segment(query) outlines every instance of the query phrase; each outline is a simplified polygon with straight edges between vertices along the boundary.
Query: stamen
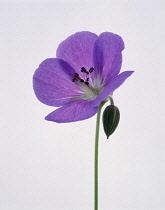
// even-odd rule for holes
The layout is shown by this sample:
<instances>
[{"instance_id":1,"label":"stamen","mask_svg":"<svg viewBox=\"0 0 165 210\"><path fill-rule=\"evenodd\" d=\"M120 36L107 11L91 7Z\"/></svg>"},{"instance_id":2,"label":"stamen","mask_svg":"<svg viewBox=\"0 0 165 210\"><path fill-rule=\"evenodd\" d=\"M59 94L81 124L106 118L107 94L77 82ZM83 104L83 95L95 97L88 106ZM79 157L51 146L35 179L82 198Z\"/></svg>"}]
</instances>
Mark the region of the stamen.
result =
<instances>
[{"instance_id":1,"label":"stamen","mask_svg":"<svg viewBox=\"0 0 165 210\"><path fill-rule=\"evenodd\" d=\"M89 73L91 73L95 70L94 69L92 66L89 70Z\"/></svg>"},{"instance_id":2,"label":"stamen","mask_svg":"<svg viewBox=\"0 0 165 210\"><path fill-rule=\"evenodd\" d=\"M73 75L72 83L73 82L77 83L74 85L78 86L79 89L80 87L80 95L79 95L75 98L82 99L86 99L91 101L95 100L96 97L102 92L103 88L103 86L102 79L100 78L90 77L92 76L88 74L90 74L94 71L94 67L89 68L89 71L86 70L85 67L82 67L80 71L81 71L80 76L79 74L75 72ZM84 73L86 74L83 74Z\"/></svg>"},{"instance_id":3,"label":"stamen","mask_svg":"<svg viewBox=\"0 0 165 210\"><path fill-rule=\"evenodd\" d=\"M86 74L86 70L83 66L81 69L81 72L85 72Z\"/></svg>"},{"instance_id":4,"label":"stamen","mask_svg":"<svg viewBox=\"0 0 165 210\"><path fill-rule=\"evenodd\" d=\"M78 81L78 80L82 83L84 83L84 80L80 77L78 73L74 73L74 79L73 77L72 82Z\"/></svg>"},{"instance_id":5,"label":"stamen","mask_svg":"<svg viewBox=\"0 0 165 210\"><path fill-rule=\"evenodd\" d=\"M89 86L89 77L85 79L87 80L83 81L85 80L81 78L78 73L74 73L73 77L74 76L74 78L72 80L72 82L78 81L76 82L80 81L82 83L87 84L85 85ZM86 73L88 76L88 74L93 72L94 70L94 69L92 66L89 70L89 72L84 68L86 67L82 67L81 70L81 72Z\"/></svg>"},{"instance_id":6,"label":"stamen","mask_svg":"<svg viewBox=\"0 0 165 210\"><path fill-rule=\"evenodd\" d=\"M73 77L72 82L75 82L76 80L76 78L74 78Z\"/></svg>"},{"instance_id":7,"label":"stamen","mask_svg":"<svg viewBox=\"0 0 165 210\"><path fill-rule=\"evenodd\" d=\"M88 74L90 73L84 68L86 67L82 67L81 70L81 72Z\"/></svg>"}]
</instances>

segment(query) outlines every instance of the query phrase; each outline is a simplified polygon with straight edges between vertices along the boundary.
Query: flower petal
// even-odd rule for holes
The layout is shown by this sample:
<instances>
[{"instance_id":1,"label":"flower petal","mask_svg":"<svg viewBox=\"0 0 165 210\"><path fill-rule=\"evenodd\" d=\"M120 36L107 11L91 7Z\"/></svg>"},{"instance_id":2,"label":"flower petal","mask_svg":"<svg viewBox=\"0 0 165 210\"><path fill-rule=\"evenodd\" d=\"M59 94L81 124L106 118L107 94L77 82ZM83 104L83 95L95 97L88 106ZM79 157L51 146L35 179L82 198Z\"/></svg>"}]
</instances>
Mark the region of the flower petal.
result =
<instances>
[{"instance_id":1,"label":"flower petal","mask_svg":"<svg viewBox=\"0 0 165 210\"><path fill-rule=\"evenodd\" d=\"M120 71L122 60L122 55L121 53L124 48L124 43L121 37L117 35L110 32L105 32L101 34L100 35L96 41L94 46L94 50L93 55L95 72L93 73L97 76L98 75L103 75L103 80L107 79L107 80L111 77L117 75Z\"/></svg>"},{"instance_id":2,"label":"flower petal","mask_svg":"<svg viewBox=\"0 0 165 210\"><path fill-rule=\"evenodd\" d=\"M99 106L99 105L101 102L102 101L106 99L109 95L113 93L113 91L119 87L119 86L123 84L123 82L135 71L126 71L124 72L123 72L110 81L108 85L106 86L105 87L101 94L93 101L92 106L95 107Z\"/></svg>"},{"instance_id":3,"label":"flower petal","mask_svg":"<svg viewBox=\"0 0 165 210\"><path fill-rule=\"evenodd\" d=\"M81 68L81 67L85 67L88 70L92 67L94 66L93 61L93 49L94 43L98 36L95 34L90 32L84 31L82 32L78 32L70 36L60 44L57 50L57 54L56 52L57 58L58 58L62 59L69 63L76 71L78 73L80 72Z\"/></svg>"},{"instance_id":4,"label":"flower petal","mask_svg":"<svg viewBox=\"0 0 165 210\"><path fill-rule=\"evenodd\" d=\"M72 82L73 76L73 75L75 71L69 64L64 61L60 59L52 58L50 58L43 61L35 72L33 78L33 87L37 98L43 103L52 106L62 106L69 102L78 95L80 95L78 87Z\"/></svg>"},{"instance_id":5,"label":"flower petal","mask_svg":"<svg viewBox=\"0 0 165 210\"><path fill-rule=\"evenodd\" d=\"M78 121L87 119L93 116L97 113L98 109L97 107L93 107L91 106L91 102L83 100L79 100L72 102L52 112L44 118L47 119L45 120L52 121L60 123L65 123Z\"/></svg>"}]
</instances>

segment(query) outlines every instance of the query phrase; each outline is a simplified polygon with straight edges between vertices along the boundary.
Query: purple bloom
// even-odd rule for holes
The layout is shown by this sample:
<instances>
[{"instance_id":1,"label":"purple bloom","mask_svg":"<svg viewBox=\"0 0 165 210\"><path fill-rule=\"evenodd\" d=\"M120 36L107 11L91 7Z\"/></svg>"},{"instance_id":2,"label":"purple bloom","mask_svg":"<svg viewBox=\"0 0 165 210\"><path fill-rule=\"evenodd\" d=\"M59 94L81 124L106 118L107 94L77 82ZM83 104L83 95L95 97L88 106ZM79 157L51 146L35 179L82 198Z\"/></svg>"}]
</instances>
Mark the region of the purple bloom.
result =
<instances>
[{"instance_id":1,"label":"purple bloom","mask_svg":"<svg viewBox=\"0 0 165 210\"><path fill-rule=\"evenodd\" d=\"M119 74L122 61L122 55L121 53L124 48L124 43L121 37L115 34L108 32L101 33L98 37L96 34L85 31L83 32L79 32L72 35L62 42L59 46L56 54L57 58L49 58L43 61L35 72L33 78L33 87L37 98L43 103L50 106L60 107L46 116L46 120L62 123L71 122L82 120L92 117L97 113L99 104L111 94L134 72L132 71L126 71Z\"/></svg>"}]
</instances>

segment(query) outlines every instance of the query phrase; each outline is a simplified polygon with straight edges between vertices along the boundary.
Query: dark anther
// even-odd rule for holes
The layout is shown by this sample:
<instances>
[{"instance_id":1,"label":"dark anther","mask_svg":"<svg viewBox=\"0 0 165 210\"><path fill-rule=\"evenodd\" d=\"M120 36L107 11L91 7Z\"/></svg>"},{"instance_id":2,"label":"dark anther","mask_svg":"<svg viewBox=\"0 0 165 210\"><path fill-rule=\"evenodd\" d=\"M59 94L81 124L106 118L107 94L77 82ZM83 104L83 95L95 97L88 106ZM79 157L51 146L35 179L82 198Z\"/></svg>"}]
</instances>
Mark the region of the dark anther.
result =
<instances>
[{"instance_id":1,"label":"dark anther","mask_svg":"<svg viewBox=\"0 0 165 210\"><path fill-rule=\"evenodd\" d=\"M76 78L74 78L73 77L72 82L75 82L76 80Z\"/></svg>"},{"instance_id":2,"label":"dark anther","mask_svg":"<svg viewBox=\"0 0 165 210\"><path fill-rule=\"evenodd\" d=\"M81 72L83 72L87 74L89 74L89 73L83 66L81 69Z\"/></svg>"},{"instance_id":3,"label":"dark anther","mask_svg":"<svg viewBox=\"0 0 165 210\"><path fill-rule=\"evenodd\" d=\"M78 82L78 81L82 83L86 83L84 84L89 85L89 78L87 78L84 80L80 77L78 73L74 73L73 77L74 76L74 78L72 80L72 82L76 82L74 81ZM83 72L87 74L87 75L92 72L93 72L94 68L92 66L89 70L89 72L87 71L86 70L83 66L81 69L81 72Z\"/></svg>"},{"instance_id":4,"label":"dark anther","mask_svg":"<svg viewBox=\"0 0 165 210\"><path fill-rule=\"evenodd\" d=\"M83 66L81 69L81 72L86 72L86 70Z\"/></svg>"},{"instance_id":5,"label":"dark anther","mask_svg":"<svg viewBox=\"0 0 165 210\"><path fill-rule=\"evenodd\" d=\"M89 73L91 73L95 70L94 69L92 66L89 70Z\"/></svg>"}]
</instances>

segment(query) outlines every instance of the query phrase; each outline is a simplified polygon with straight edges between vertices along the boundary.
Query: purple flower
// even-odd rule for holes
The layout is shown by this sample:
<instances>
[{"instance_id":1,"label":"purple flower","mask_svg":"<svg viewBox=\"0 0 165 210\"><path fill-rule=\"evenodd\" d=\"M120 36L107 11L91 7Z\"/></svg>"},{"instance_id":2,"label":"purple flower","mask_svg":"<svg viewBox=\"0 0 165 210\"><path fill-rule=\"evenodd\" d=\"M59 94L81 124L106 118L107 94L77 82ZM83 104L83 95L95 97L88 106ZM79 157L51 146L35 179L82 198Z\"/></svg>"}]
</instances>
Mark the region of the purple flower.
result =
<instances>
[{"instance_id":1,"label":"purple flower","mask_svg":"<svg viewBox=\"0 0 165 210\"><path fill-rule=\"evenodd\" d=\"M49 58L43 61L35 72L33 78L33 87L37 98L43 103L50 106L60 107L46 116L46 120L62 123L71 122L82 120L92 117L97 113L99 104L111 94L134 72L132 71L126 71L119 74L122 62L122 55L121 53L124 48L124 43L121 37L115 34L108 32L103 33L98 36L92 32L82 31L84 32L79 32L72 35L62 42L59 46L56 54L57 58Z\"/></svg>"}]
</instances>

